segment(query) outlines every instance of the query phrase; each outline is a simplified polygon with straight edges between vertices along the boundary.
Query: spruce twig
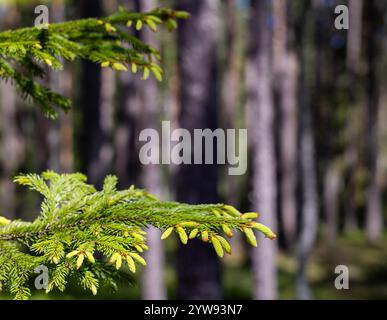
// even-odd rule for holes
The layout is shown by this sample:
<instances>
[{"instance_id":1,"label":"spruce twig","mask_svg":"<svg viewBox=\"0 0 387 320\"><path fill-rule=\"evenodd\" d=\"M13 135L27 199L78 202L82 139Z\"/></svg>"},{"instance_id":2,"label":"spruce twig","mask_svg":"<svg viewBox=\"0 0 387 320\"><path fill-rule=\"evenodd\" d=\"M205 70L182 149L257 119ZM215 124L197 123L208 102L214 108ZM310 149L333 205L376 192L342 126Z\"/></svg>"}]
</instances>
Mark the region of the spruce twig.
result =
<instances>
[{"instance_id":1,"label":"spruce twig","mask_svg":"<svg viewBox=\"0 0 387 320\"><path fill-rule=\"evenodd\" d=\"M116 190L117 180L116 176L107 176L102 190L98 191L91 185L87 184L85 175L79 174L58 174L52 171L46 171L42 175L30 174L17 176L14 181L43 195L40 213L34 222L11 221L0 216L0 284L4 288L18 299L24 299L30 296L29 280L34 276L35 267L43 264L48 267L51 276L47 292L54 289L65 290L69 276L77 278L84 288L96 295L102 279L114 285L123 264L134 274L138 264L147 265L140 254L147 249L145 228L152 225L164 231L163 240L175 232L185 245L193 237L212 243L217 254L222 257L224 252L231 253L231 248L223 234L230 237L233 230L245 233L249 243L256 246L255 236L252 230L257 229L271 239L276 236L268 228L252 220L259 216L255 213L242 214L233 207L222 204L208 204L192 205L173 202L162 202L144 190L133 187L120 191ZM95 252L100 253L96 259Z\"/></svg>"}]
</instances>

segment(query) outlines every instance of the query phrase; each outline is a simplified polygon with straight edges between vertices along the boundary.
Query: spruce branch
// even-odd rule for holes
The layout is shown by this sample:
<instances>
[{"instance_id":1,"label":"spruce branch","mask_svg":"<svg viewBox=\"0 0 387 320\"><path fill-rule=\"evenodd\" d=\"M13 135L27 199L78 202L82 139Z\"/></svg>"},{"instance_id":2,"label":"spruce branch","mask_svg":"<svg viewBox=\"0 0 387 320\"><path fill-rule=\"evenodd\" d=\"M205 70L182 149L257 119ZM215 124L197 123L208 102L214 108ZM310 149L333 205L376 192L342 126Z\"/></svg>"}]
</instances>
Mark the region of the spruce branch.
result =
<instances>
[{"instance_id":1,"label":"spruce branch","mask_svg":"<svg viewBox=\"0 0 387 320\"><path fill-rule=\"evenodd\" d=\"M0 287L11 293L17 299L27 299L31 294L29 284L37 266L44 265L50 270L50 279L46 292L56 289L64 291L69 278L76 278L82 287L96 294L102 283L108 283L114 287L123 265L134 274L139 266L147 263L140 254L149 248L146 243L146 228L151 225L164 231L161 239L167 239L174 231L182 243L186 244L190 239L197 238L212 244L217 254L221 257L226 253L231 253L231 248L224 236L231 237L234 231L244 232L250 245L257 246L253 229L260 231L273 240L275 236L270 229L253 220L259 216L255 213L242 214L232 206L221 204L208 204L192 205L173 202L162 202L144 190L138 189L133 186L125 190L116 190L117 180L115 176L106 176L102 190L98 191L87 182L86 176L79 174L58 174L48 170L41 175L34 174L18 175L14 181L40 193L43 197L40 213L34 222L12 221L0 216Z\"/></svg>"},{"instance_id":2,"label":"spruce branch","mask_svg":"<svg viewBox=\"0 0 387 320\"><path fill-rule=\"evenodd\" d=\"M63 66L62 60L72 61L78 57L119 71L126 71L130 69L134 73L140 70L143 74L143 79L147 79L151 73L160 81L164 72L159 65L160 55L156 49L130 34L130 29L140 30L145 27L157 32L159 25L165 25L171 31L177 27L177 19L185 19L189 17L187 13L164 8L158 8L146 13L129 12L121 7L118 12L102 19L92 18L46 25L46 28L37 27L12 30L0 32L0 78L12 81L18 88L22 96L33 100L34 104L39 105L45 115L52 118L57 116L56 108L66 111L70 108L70 100L50 90L37 81L44 77L46 68L61 70Z\"/></svg>"}]
</instances>

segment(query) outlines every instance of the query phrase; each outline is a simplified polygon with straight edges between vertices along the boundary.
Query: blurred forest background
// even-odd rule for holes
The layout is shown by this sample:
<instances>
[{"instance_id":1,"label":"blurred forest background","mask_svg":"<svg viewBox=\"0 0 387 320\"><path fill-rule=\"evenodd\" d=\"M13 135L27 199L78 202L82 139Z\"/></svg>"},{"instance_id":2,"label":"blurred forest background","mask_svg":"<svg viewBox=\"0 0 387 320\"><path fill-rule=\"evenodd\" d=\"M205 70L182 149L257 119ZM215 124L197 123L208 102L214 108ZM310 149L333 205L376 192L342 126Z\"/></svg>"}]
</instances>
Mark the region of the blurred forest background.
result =
<instances>
[{"instance_id":1,"label":"blurred forest background","mask_svg":"<svg viewBox=\"0 0 387 320\"><path fill-rule=\"evenodd\" d=\"M259 239L259 247L251 249L238 237L232 238L233 254L220 261L210 247L194 240L183 247L174 239L161 243L158 230L149 230L150 250L147 254L148 266L133 287L123 282L117 294L102 291L96 298L188 299L334 299L387 298L387 235L385 225L387 202L387 85L384 71L387 66L386 1L368 0L177 0L67 0L35 1L0 0L0 30L34 25L34 7L45 3L50 9L50 22L111 14L121 6L140 11L147 11L158 6L168 6L191 12L192 18L179 24L177 32L152 32L146 28L134 33L161 50L166 79L159 84L153 79L142 81L139 75L121 73L80 61L66 65L65 71L48 73L49 86L73 99L73 110L54 121L46 119L38 109L20 98L9 83L0 82L0 212L10 218L33 219L38 211L40 198L10 182L17 172L40 172L48 168L62 172L81 171L87 174L91 182L98 186L107 173L118 175L122 189L132 184L146 188L162 198L194 203L207 202L228 202L245 211L259 211L263 222L278 232L278 241ZM170 120L173 128L248 128L248 172L242 176L229 176L224 165L141 166L138 155L140 131L145 128L161 128L161 120ZM349 6L349 30L338 30L334 28L335 8L339 3ZM349 290L337 290L334 285L336 265L346 265L349 269ZM73 299L92 298L87 293L74 287L62 295L53 293L50 298ZM43 293L36 292L34 298L46 298Z\"/></svg>"}]
</instances>

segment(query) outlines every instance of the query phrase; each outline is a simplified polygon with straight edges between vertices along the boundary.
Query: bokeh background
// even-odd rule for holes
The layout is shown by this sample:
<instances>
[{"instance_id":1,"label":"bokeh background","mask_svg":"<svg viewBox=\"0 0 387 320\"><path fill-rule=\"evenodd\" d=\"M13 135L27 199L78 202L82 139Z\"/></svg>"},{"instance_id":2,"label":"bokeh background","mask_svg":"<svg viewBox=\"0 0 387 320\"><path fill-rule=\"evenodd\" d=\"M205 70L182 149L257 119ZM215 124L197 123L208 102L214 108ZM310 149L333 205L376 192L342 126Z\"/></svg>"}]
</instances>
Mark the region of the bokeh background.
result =
<instances>
[{"instance_id":1,"label":"bokeh background","mask_svg":"<svg viewBox=\"0 0 387 320\"><path fill-rule=\"evenodd\" d=\"M80 61L68 64L63 72L49 72L46 81L50 86L73 100L73 110L54 121L46 119L37 108L20 98L9 83L0 82L0 212L9 218L34 219L39 211L39 197L12 184L12 177L19 172L40 172L49 168L61 172L81 171L89 175L89 181L99 187L104 176L109 173L117 174L122 188L134 184L148 189L162 198L194 203L227 202L245 211L260 211L262 221L277 231L279 238L275 241L259 238L259 248L250 248L240 236L232 238L233 254L220 261L209 246L193 241L183 248L175 238L161 243L159 231L149 230L150 250L147 254L148 264L131 286L126 280L120 284L118 292L102 291L96 298L119 299L221 299L387 299L387 235L386 231L387 151L386 25L387 1L365 0L134 0L20 1L0 0L0 30L34 25L34 7L44 3L50 8L50 22L111 14L121 6L138 11L147 11L158 6L168 6L191 12L191 19L180 24L176 32L161 31L154 33L146 29L133 33L160 49L166 77L163 82L145 81L129 73L121 73ZM138 157L138 133L145 128L161 128L161 120L170 120L173 128L248 128L248 172L241 176L228 176L226 165L142 166ZM334 25L336 6L342 4L349 7L349 30L337 30ZM334 285L336 265L349 267L349 290L337 290ZM89 294L71 284L65 294L51 293L50 299L75 299L92 298ZM33 298L47 298L43 293L35 292Z\"/></svg>"}]
</instances>

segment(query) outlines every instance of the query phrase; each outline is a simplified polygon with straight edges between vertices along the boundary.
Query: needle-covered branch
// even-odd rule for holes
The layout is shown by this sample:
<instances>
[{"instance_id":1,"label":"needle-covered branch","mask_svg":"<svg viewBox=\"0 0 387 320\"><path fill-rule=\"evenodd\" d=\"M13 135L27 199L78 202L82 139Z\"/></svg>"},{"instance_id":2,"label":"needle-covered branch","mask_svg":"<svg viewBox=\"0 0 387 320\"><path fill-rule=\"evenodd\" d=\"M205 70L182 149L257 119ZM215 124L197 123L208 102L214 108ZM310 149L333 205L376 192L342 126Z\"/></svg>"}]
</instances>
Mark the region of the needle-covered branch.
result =
<instances>
[{"instance_id":1,"label":"needle-covered branch","mask_svg":"<svg viewBox=\"0 0 387 320\"><path fill-rule=\"evenodd\" d=\"M92 18L66 22L37 27L20 29L0 32L0 78L13 81L16 85L23 97L32 99L34 103L42 109L47 116L54 118L57 114L55 107L67 111L70 107L70 100L50 90L36 80L44 77L47 68L59 70L63 68L63 60L85 59L99 64L104 67L110 67L116 70L123 71L131 70L134 74L141 70L143 79L147 79L151 73L161 81L163 72L158 64L160 56L157 50L131 34L131 29L139 30L145 27L157 32L159 25L165 25L170 30L174 30L177 26L177 19L189 18L187 13L163 8L159 8L147 13L130 12L123 9L112 15L102 19Z\"/></svg>"},{"instance_id":2,"label":"needle-covered branch","mask_svg":"<svg viewBox=\"0 0 387 320\"><path fill-rule=\"evenodd\" d=\"M233 232L244 232L250 245L257 246L253 228L263 233L272 240L275 236L269 228L254 221L258 217L256 213L239 213L234 207L222 204L212 204L192 205L173 202L162 202L147 192L133 187L120 191L116 190L117 178L113 176L107 176L102 191L98 191L91 185L87 184L85 175L79 174L58 174L48 170L40 176L34 174L22 175L15 178L16 182L40 193L43 197L40 215L34 222L11 221L0 216L0 284L18 299L28 298L30 294L29 283L36 267L44 264L50 271L50 280L46 292L56 289L63 291L69 278L76 278L82 286L96 294L99 287L105 283L114 285L121 267L126 265L127 269L134 273L138 264L146 265L145 260L139 255L148 248L146 241L146 228L151 225L164 231L162 240L174 232L185 245L190 239L197 238L212 245L221 258L225 252L231 254L231 248L225 237L232 237Z\"/></svg>"}]
</instances>

